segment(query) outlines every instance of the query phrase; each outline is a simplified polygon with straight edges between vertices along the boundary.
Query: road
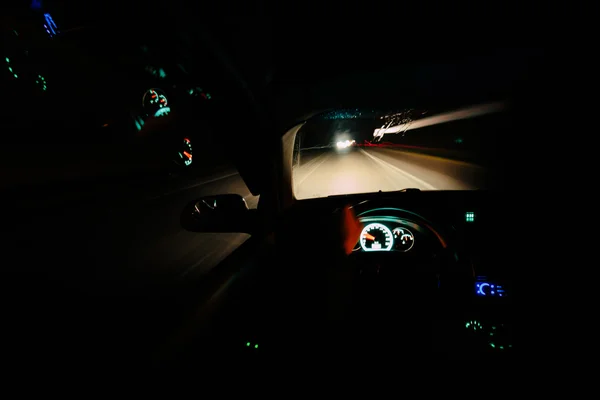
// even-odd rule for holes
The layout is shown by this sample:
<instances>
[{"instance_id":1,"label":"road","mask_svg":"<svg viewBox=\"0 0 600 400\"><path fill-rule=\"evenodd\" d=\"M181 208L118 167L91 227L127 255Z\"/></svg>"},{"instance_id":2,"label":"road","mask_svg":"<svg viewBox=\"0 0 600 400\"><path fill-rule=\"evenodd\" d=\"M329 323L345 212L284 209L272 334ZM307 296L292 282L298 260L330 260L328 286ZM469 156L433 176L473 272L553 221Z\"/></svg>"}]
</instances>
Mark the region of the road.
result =
<instances>
[{"instance_id":1,"label":"road","mask_svg":"<svg viewBox=\"0 0 600 400\"><path fill-rule=\"evenodd\" d=\"M358 147L343 152L318 150L301 153L300 164L294 171L294 179L296 198L301 199L353 193L400 190L406 188L417 188L423 190L469 190L486 188L487 170L479 165L453 159L394 148Z\"/></svg>"}]
</instances>

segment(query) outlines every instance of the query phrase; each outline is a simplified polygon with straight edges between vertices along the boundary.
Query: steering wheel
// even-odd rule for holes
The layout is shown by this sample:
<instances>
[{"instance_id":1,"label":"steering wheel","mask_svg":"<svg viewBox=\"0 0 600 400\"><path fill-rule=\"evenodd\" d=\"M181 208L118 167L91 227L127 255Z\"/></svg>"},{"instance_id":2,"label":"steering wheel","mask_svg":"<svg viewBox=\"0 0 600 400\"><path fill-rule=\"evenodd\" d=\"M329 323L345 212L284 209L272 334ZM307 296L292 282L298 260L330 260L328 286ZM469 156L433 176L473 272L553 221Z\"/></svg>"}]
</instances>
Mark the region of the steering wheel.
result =
<instances>
[{"instance_id":1,"label":"steering wheel","mask_svg":"<svg viewBox=\"0 0 600 400\"><path fill-rule=\"evenodd\" d=\"M271 314L263 320L270 330L279 332L266 339L276 349L273 353L293 351L299 357L328 353L343 354L350 349L368 354L375 354L384 350L390 352L394 346L398 352L405 351L408 343L411 350L421 349L426 343L431 329L425 325L438 318L461 309L456 306L468 297L473 279L470 267L457 254L454 242L438 228L418 215L412 215L413 220L426 228L438 244L434 259L412 259L401 253L382 252L352 253L362 230L360 217L367 204L338 208L333 211L311 208L290 213L275 232L278 239L273 272L277 278L270 277L272 293L261 306ZM294 343L294 349L290 349L290 343Z\"/></svg>"},{"instance_id":2,"label":"steering wheel","mask_svg":"<svg viewBox=\"0 0 600 400\"><path fill-rule=\"evenodd\" d=\"M412 231L418 233L419 247L406 252L394 251L362 251L360 245L350 257L356 274L352 314L350 318L355 320L353 331L358 332L361 338L371 337L371 341L384 347L389 351L392 347L406 354L406 342L410 343L414 350L421 351L420 347L427 346L427 341L432 341L428 327L435 323L458 315L470 297L474 277L470 262L461 257L456 237L417 213L393 207L378 207L367 201L355 206L358 219L366 225L375 221L386 223L393 223L409 226Z\"/></svg>"}]
</instances>

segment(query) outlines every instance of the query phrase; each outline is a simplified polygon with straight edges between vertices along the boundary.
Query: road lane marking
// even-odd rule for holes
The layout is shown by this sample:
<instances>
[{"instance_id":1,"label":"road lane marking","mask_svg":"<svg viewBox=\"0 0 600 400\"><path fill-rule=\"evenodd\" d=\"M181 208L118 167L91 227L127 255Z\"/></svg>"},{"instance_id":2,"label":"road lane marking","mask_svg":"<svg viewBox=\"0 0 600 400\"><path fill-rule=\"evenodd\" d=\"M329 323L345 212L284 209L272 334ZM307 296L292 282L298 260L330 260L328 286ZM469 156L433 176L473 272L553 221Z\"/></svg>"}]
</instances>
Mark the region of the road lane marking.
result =
<instances>
[{"instance_id":1,"label":"road lane marking","mask_svg":"<svg viewBox=\"0 0 600 400\"><path fill-rule=\"evenodd\" d=\"M418 183L424 187L430 190L438 190L434 186L411 174L381 159L370 154L366 151L364 149L360 149L365 155L369 157L373 160L381 165L382 167L387 168L400 174L407 178L411 179Z\"/></svg>"},{"instance_id":2,"label":"road lane marking","mask_svg":"<svg viewBox=\"0 0 600 400\"><path fill-rule=\"evenodd\" d=\"M383 178L386 182L390 184L391 190L394 190L398 185L397 181L394 180L395 177L391 176L391 174L387 173L383 174L382 173ZM373 162L376 167L379 167L379 163L376 162L376 160L371 160L369 161ZM379 188L379 190L384 190L381 188ZM368 164L371 165L373 164Z\"/></svg>"},{"instance_id":3,"label":"road lane marking","mask_svg":"<svg viewBox=\"0 0 600 400\"><path fill-rule=\"evenodd\" d=\"M296 183L297 182L294 182L294 186L295 188L301 185L308 177L326 161L331 155L331 153L324 154L325 158L324 156L323 160L319 163L311 170L301 179Z\"/></svg>"},{"instance_id":4,"label":"road lane marking","mask_svg":"<svg viewBox=\"0 0 600 400\"><path fill-rule=\"evenodd\" d=\"M306 168L311 165L312 165L325 155L323 152L322 154L318 155L304 164L299 164L295 167L298 168ZM301 158L301 153L300 156Z\"/></svg>"}]
</instances>

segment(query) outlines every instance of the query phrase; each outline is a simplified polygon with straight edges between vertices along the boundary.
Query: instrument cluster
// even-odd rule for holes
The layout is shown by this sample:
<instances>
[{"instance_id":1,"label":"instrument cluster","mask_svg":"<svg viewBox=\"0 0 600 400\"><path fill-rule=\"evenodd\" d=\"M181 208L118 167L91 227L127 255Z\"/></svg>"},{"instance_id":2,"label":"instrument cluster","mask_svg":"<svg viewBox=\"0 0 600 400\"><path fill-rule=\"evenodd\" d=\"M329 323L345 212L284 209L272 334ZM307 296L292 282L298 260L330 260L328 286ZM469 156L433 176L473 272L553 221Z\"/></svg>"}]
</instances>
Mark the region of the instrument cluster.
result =
<instances>
[{"instance_id":1,"label":"instrument cluster","mask_svg":"<svg viewBox=\"0 0 600 400\"><path fill-rule=\"evenodd\" d=\"M140 103L133 107L131 114L136 129L140 136L148 136L159 137L164 140L163 149L166 156L179 167L188 168L193 165L192 141L196 144L199 140L206 142L206 138L202 137L202 130L197 127L204 122L208 112L206 108L212 98L211 94L196 84L195 79L181 63L167 62L156 57L152 57L152 50L146 46L142 46L143 59L148 63L145 68L144 88Z\"/></svg>"},{"instance_id":2,"label":"instrument cluster","mask_svg":"<svg viewBox=\"0 0 600 400\"><path fill-rule=\"evenodd\" d=\"M359 219L364 226L361 233L359 241L353 251L372 252L409 252L415 248L416 236L423 231L423 228L411 221L395 217L386 217L379 216L375 217L363 217Z\"/></svg>"}]
</instances>

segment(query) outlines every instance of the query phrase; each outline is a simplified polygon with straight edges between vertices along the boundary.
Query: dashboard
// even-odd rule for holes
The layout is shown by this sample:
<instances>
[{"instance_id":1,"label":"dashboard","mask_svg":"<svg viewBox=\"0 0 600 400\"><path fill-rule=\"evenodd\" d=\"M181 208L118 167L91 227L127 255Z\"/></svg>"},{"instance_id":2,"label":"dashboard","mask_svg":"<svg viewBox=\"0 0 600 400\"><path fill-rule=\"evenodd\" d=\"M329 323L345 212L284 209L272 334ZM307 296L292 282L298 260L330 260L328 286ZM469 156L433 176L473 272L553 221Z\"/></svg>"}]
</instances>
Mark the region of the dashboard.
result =
<instances>
[{"instance_id":1,"label":"dashboard","mask_svg":"<svg viewBox=\"0 0 600 400\"><path fill-rule=\"evenodd\" d=\"M185 169L193 168L197 163L194 152L198 153L211 139L206 125L216 126L212 103L220 98L214 94L222 92L219 79L214 73L214 62L209 51L199 45L184 45L176 32L155 34L150 32L131 35L130 26L119 26L107 32L99 25L66 30L49 38L45 31L38 37L27 31L12 29L3 33L7 48L3 57L5 66L2 78L8 88L3 105L11 111L4 122L22 129L23 122L27 124L61 125L60 135L39 134L47 136L49 141L81 139L80 128L85 127L84 141L116 144L125 149L136 148L144 151L119 151L113 156L125 159L128 165L132 157L138 165ZM42 21L32 21L42 28Z\"/></svg>"},{"instance_id":2,"label":"dashboard","mask_svg":"<svg viewBox=\"0 0 600 400\"><path fill-rule=\"evenodd\" d=\"M362 226L359 239L344 269L353 272L351 295L346 301L345 335L336 336L331 344L317 333L317 344L310 343L319 352L329 352L319 348L320 339L332 347L339 346L343 354L351 353L358 359L380 355L409 357L464 360L499 362L514 360L518 347L514 340L513 297L509 266L497 250L502 244L502 232L497 228L504 225L506 218L495 208L496 196L483 192L438 191L432 192L339 196L299 202L293 221L306 215L324 215L350 204ZM304 347L295 340L281 339L269 333L272 316L267 312L264 323L267 328L254 328L254 322L263 319L253 311L269 307L248 302L240 309L246 325L227 329L241 333L236 350L258 358L298 350L299 354L310 353L312 349ZM318 271L331 262L327 259L310 265L309 270ZM268 280L266 286L252 292L268 293L274 281ZM307 280L320 280L320 275L307 274ZM267 304L271 306L273 297L269 294ZM281 275L276 274L276 282L280 282ZM227 342L228 349L236 347Z\"/></svg>"},{"instance_id":3,"label":"dashboard","mask_svg":"<svg viewBox=\"0 0 600 400\"><path fill-rule=\"evenodd\" d=\"M462 360L511 361L518 351L518 343L514 339L514 314L510 256L502 242L507 218L498 194L484 192L438 191L430 192L379 193L331 197L299 201L289 213L290 226L337 213L349 204L362 224L360 235L352 254L343 261L321 252L323 241L319 236L321 246L300 256L293 252L307 231L296 232L284 225L282 230L293 235L282 241L281 253L273 254L269 244L263 257L251 246L246 253L256 255L256 271L250 262L231 290L244 288L242 294L231 296L230 316L223 328L224 336L234 331L235 344L227 337L218 351L244 352L250 357L321 355L337 351L356 358L377 356L425 359L429 356ZM335 318L342 319L341 332L330 338L324 331L308 324L305 331L298 329L297 317L308 310L310 320L322 324L332 309L322 306L323 294L338 293L344 304L332 304ZM273 328L274 320L279 326L289 314L290 338ZM320 285L325 279L332 284L326 287ZM284 256L285 263L274 262ZM324 312L314 312L313 305ZM326 230L320 236L330 235Z\"/></svg>"},{"instance_id":4,"label":"dashboard","mask_svg":"<svg viewBox=\"0 0 600 400\"><path fill-rule=\"evenodd\" d=\"M460 295L449 295L457 301L439 305L447 315L455 315L452 328L454 344L440 344L442 353L459 343L463 350L469 348L479 356L505 357L513 352L512 273L505 257L496 247L501 243L502 236L495 227L503 225L503 214L495 210L493 205L487 202L488 194L477 192L404 193L402 200L374 198L354 205L356 214L363 227L353 253L360 275L360 304L366 305L365 314L371 317L376 309L379 320L385 320L391 311L414 299L427 302L434 298L455 292ZM445 279L449 271L446 266L461 274L460 285L453 278ZM404 315L411 314L404 308Z\"/></svg>"}]
</instances>

